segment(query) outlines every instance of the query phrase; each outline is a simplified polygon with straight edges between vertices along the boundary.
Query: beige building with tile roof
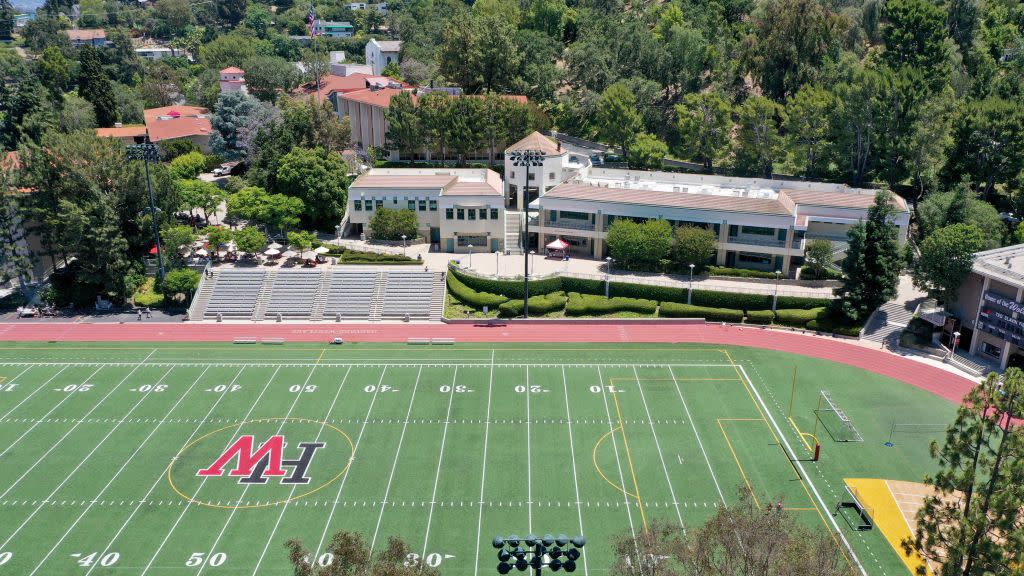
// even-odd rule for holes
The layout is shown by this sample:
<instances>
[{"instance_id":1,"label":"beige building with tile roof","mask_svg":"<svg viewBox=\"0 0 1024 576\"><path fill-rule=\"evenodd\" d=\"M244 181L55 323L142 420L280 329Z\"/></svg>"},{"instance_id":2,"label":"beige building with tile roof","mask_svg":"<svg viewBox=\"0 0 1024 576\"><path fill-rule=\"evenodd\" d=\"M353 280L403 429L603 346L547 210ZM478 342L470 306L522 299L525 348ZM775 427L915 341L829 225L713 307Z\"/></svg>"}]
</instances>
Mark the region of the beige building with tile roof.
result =
<instances>
[{"instance_id":1,"label":"beige building with tile roof","mask_svg":"<svg viewBox=\"0 0 1024 576\"><path fill-rule=\"evenodd\" d=\"M375 212L382 208L397 210L408 209L416 213L419 225L418 234L444 252L469 252L471 245L474 252L492 252L505 250L505 212L501 178L495 171L483 169L374 168L362 174L350 185L346 220L343 224L345 234L371 234L369 223Z\"/></svg>"}]
</instances>

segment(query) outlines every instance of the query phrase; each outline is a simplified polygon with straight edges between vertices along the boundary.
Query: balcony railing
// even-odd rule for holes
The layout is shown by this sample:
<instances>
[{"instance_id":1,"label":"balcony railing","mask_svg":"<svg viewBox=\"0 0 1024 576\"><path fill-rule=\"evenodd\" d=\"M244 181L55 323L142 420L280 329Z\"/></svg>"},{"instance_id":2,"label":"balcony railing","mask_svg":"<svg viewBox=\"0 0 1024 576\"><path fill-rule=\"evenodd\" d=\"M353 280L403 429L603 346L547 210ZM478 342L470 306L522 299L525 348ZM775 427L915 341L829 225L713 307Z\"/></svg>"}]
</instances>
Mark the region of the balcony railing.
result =
<instances>
[{"instance_id":1,"label":"balcony railing","mask_svg":"<svg viewBox=\"0 0 1024 576\"><path fill-rule=\"evenodd\" d=\"M728 236L728 242L731 243L755 246L772 247L785 248L789 244L789 240L780 240L773 238L745 236Z\"/></svg>"},{"instance_id":2,"label":"balcony railing","mask_svg":"<svg viewBox=\"0 0 1024 576\"><path fill-rule=\"evenodd\" d=\"M564 219L553 221L547 220L543 223L545 227L559 228L577 230L592 231L596 228L594 224L584 220Z\"/></svg>"}]
</instances>

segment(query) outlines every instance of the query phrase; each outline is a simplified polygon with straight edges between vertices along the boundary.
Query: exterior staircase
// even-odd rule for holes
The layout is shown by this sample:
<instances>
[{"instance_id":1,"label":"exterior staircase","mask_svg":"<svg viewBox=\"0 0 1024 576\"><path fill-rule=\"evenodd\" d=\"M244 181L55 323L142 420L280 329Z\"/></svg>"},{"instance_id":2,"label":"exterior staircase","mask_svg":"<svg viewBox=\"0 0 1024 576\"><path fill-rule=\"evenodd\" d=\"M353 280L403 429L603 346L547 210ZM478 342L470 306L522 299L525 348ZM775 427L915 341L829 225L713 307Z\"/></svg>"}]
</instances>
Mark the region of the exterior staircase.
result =
<instances>
[{"instance_id":1,"label":"exterior staircase","mask_svg":"<svg viewBox=\"0 0 1024 576\"><path fill-rule=\"evenodd\" d=\"M914 310L908 310L905 302L891 301L883 305L872 314L860 336L860 339L880 343L886 342L891 345L898 344L899 335L908 325L914 315Z\"/></svg>"},{"instance_id":2,"label":"exterior staircase","mask_svg":"<svg viewBox=\"0 0 1024 576\"><path fill-rule=\"evenodd\" d=\"M383 302L388 280L388 271L380 271L378 273L373 295L371 299L369 318L370 321L380 321L382 317Z\"/></svg>"},{"instance_id":3,"label":"exterior staircase","mask_svg":"<svg viewBox=\"0 0 1024 576\"><path fill-rule=\"evenodd\" d=\"M205 274L202 275L199 286L188 311L188 320L200 321L204 319L205 311L211 298L216 285L218 272L214 269L212 278L207 278Z\"/></svg>"},{"instance_id":4,"label":"exterior staircase","mask_svg":"<svg viewBox=\"0 0 1024 576\"><path fill-rule=\"evenodd\" d=\"M507 253L514 255L519 255L523 254L521 242L521 233L523 212L505 211L505 227L504 246Z\"/></svg>"},{"instance_id":5,"label":"exterior staircase","mask_svg":"<svg viewBox=\"0 0 1024 576\"><path fill-rule=\"evenodd\" d=\"M963 370L976 376L984 376L990 369L983 365L970 359L968 356L959 353L955 353L947 358L948 363L952 364Z\"/></svg>"},{"instance_id":6,"label":"exterior staircase","mask_svg":"<svg viewBox=\"0 0 1024 576\"><path fill-rule=\"evenodd\" d=\"M429 319L432 321L442 321L446 296L446 281L443 272L434 272L434 286L432 294Z\"/></svg>"},{"instance_id":7,"label":"exterior staircase","mask_svg":"<svg viewBox=\"0 0 1024 576\"><path fill-rule=\"evenodd\" d=\"M272 290L273 285L276 279L277 273L277 269L271 269L265 274L260 291L257 297L253 313L252 319L256 321L263 320Z\"/></svg>"},{"instance_id":8,"label":"exterior staircase","mask_svg":"<svg viewBox=\"0 0 1024 576\"><path fill-rule=\"evenodd\" d=\"M331 268L320 268L320 280L319 285L313 299L313 304L310 317L310 321L319 321L323 320L323 316L326 305L328 294L332 277Z\"/></svg>"}]
</instances>

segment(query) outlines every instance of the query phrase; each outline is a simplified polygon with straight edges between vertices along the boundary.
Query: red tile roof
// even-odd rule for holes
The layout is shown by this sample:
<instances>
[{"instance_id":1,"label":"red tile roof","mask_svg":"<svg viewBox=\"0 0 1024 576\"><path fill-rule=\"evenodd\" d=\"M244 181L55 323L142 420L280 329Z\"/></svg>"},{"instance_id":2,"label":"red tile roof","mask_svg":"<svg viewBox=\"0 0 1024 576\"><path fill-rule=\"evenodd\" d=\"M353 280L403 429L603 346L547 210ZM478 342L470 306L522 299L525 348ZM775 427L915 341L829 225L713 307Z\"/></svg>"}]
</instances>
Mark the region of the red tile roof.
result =
<instances>
[{"instance_id":1,"label":"red tile roof","mask_svg":"<svg viewBox=\"0 0 1024 576\"><path fill-rule=\"evenodd\" d=\"M209 112L206 108L191 106L168 106L144 110L145 121L150 140L154 142L199 135L209 135L212 131L212 127L209 117Z\"/></svg>"},{"instance_id":2,"label":"red tile roof","mask_svg":"<svg viewBox=\"0 0 1024 576\"><path fill-rule=\"evenodd\" d=\"M237 67L230 67L220 70L220 74L244 74L245 71Z\"/></svg>"},{"instance_id":3,"label":"red tile roof","mask_svg":"<svg viewBox=\"0 0 1024 576\"><path fill-rule=\"evenodd\" d=\"M506 150L512 151L523 150L541 150L545 155L554 156L565 154L566 150L562 149L556 142L540 133L536 130L519 141L509 146Z\"/></svg>"},{"instance_id":4,"label":"red tile roof","mask_svg":"<svg viewBox=\"0 0 1024 576\"><path fill-rule=\"evenodd\" d=\"M354 91L367 89L366 79L371 77L371 75L362 73L356 73L348 76L326 75L321 78L320 100L334 93L345 93ZM317 91L316 81L301 85L292 91L294 95L302 96L315 95Z\"/></svg>"},{"instance_id":5,"label":"red tile roof","mask_svg":"<svg viewBox=\"0 0 1024 576\"><path fill-rule=\"evenodd\" d=\"M344 93L339 96L339 98L362 103L381 108L388 108L391 98L405 90L390 88L383 89L375 90L366 89ZM413 95L414 103L417 98Z\"/></svg>"}]
</instances>

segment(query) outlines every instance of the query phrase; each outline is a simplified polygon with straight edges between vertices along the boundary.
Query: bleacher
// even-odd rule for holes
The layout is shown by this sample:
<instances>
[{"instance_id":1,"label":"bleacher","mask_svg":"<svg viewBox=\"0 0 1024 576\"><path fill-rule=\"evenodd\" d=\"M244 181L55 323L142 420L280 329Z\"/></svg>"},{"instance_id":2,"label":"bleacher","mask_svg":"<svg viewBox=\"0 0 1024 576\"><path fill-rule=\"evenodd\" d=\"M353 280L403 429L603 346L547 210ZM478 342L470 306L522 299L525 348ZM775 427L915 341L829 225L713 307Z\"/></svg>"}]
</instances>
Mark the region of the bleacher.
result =
<instances>
[{"instance_id":1,"label":"bleacher","mask_svg":"<svg viewBox=\"0 0 1024 576\"><path fill-rule=\"evenodd\" d=\"M355 319L368 320L370 316L371 306L377 282L381 272L368 269L357 270L335 269L332 274L323 315L325 320L336 319L339 315L343 319Z\"/></svg>"},{"instance_id":2,"label":"bleacher","mask_svg":"<svg viewBox=\"0 0 1024 576\"><path fill-rule=\"evenodd\" d=\"M203 279L190 312L190 318L210 320L302 321L328 321L360 320L367 321L392 320L440 320L444 301L444 282L442 274L412 267L376 267L355 266L313 269L246 269L226 268L214 269L212 277Z\"/></svg>"},{"instance_id":3,"label":"bleacher","mask_svg":"<svg viewBox=\"0 0 1024 576\"><path fill-rule=\"evenodd\" d=\"M419 270L397 270L393 269L387 272L386 286L384 291L381 315L383 319L401 319L408 315L410 319L426 320L430 317L435 278L435 274Z\"/></svg>"},{"instance_id":4,"label":"bleacher","mask_svg":"<svg viewBox=\"0 0 1024 576\"><path fill-rule=\"evenodd\" d=\"M282 269L278 270L270 288L270 295L262 318L269 320L277 319L278 315L285 320L310 320L314 301L320 282L321 275L319 270L312 271L300 269Z\"/></svg>"},{"instance_id":5,"label":"bleacher","mask_svg":"<svg viewBox=\"0 0 1024 576\"><path fill-rule=\"evenodd\" d=\"M225 319L251 319L265 278L265 271L260 269L226 269L217 272L216 283L203 314L205 319L216 319L219 315Z\"/></svg>"}]
</instances>

